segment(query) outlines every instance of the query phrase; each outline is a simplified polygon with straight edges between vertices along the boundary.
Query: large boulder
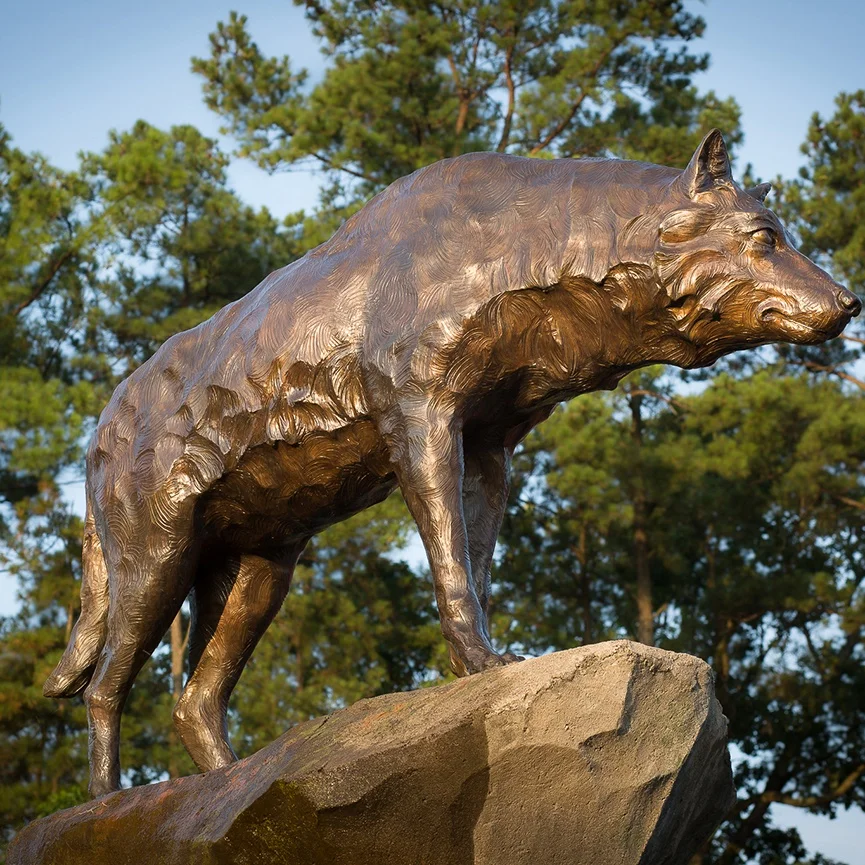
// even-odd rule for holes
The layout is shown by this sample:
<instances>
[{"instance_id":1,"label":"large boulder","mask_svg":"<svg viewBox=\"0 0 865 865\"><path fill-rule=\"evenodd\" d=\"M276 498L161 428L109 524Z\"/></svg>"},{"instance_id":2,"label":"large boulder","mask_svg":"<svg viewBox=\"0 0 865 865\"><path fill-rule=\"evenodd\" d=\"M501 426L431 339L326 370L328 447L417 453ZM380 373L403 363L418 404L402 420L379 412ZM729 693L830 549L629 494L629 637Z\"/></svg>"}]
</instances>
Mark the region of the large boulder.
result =
<instances>
[{"instance_id":1,"label":"large boulder","mask_svg":"<svg viewBox=\"0 0 865 865\"><path fill-rule=\"evenodd\" d=\"M8 865L159 865L164 862L194 865L455 865L683 865L707 839L735 800L723 713L714 695L711 669L698 658L619 641L552 654L434 688L364 700L344 710L295 727L265 749L225 769L116 793L31 823L16 838L8 853Z\"/></svg>"}]
</instances>

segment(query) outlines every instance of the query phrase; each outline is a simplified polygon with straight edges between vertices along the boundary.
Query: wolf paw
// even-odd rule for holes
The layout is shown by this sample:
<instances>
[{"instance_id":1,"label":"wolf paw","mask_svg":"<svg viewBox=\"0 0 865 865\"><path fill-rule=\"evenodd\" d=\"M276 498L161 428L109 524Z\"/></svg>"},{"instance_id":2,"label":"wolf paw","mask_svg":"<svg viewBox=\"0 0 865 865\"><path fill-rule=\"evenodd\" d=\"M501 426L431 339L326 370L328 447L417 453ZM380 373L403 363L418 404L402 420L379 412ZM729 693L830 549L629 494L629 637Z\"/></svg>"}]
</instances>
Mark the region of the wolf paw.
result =
<instances>
[{"instance_id":1,"label":"wolf paw","mask_svg":"<svg viewBox=\"0 0 865 865\"><path fill-rule=\"evenodd\" d=\"M452 647L450 651L451 659L451 668L456 675L462 677L504 666L524 660L523 657L510 652L500 654L484 647L471 647L458 654Z\"/></svg>"}]
</instances>

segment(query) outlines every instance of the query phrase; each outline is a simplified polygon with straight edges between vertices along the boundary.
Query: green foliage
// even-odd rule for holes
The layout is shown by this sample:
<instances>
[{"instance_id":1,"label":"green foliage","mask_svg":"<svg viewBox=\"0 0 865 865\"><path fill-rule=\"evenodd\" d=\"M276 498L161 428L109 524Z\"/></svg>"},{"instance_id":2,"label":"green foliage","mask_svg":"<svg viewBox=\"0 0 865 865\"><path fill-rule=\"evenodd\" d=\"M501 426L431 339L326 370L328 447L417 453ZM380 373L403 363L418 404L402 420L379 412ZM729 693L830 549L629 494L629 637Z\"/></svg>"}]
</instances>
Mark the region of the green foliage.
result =
<instances>
[{"instance_id":1,"label":"green foliage","mask_svg":"<svg viewBox=\"0 0 865 865\"><path fill-rule=\"evenodd\" d=\"M58 171L37 155L31 157L14 148L4 129L0 126L0 404L0 501L14 505L38 494L39 484L47 483L78 454L86 417L94 410L93 392L72 355L84 340L87 286L96 268L95 256L101 225L89 219L93 192L78 174Z\"/></svg>"},{"instance_id":2,"label":"green foliage","mask_svg":"<svg viewBox=\"0 0 865 865\"><path fill-rule=\"evenodd\" d=\"M98 389L78 353L86 339L90 282L97 268L97 251L102 235L101 221L93 218L93 191L79 173L59 171L38 155L28 155L13 147L9 135L0 127L0 543L0 561L8 574L17 577L25 607L17 621L0 622L0 808L3 836L38 813L45 801L65 787L79 784L86 766L86 734L82 737L83 714L73 706L48 705L41 695L41 679L49 669L48 659L61 650L75 592L73 576L80 556L80 521L71 514L60 493L60 476L80 458L82 437L99 403Z\"/></svg>"},{"instance_id":3,"label":"green foliage","mask_svg":"<svg viewBox=\"0 0 865 865\"><path fill-rule=\"evenodd\" d=\"M743 756L736 773L741 799L702 862L789 861L805 853L790 833L770 826L770 805L778 801L826 813L865 801L865 667L865 517L863 475L865 451L865 400L826 378L780 376L768 370L748 378L716 377L700 394L665 401L657 379L645 373L613 394L585 396L564 408L533 436L522 457L529 473L540 481L533 496L513 502L502 541L503 554L495 577L500 600L496 631L536 650L566 648L585 639L586 624L594 623L590 639L637 634L633 525L639 473L644 481L657 644L704 657L713 664L719 698L730 721L730 737ZM650 414L646 412L640 454L635 453L629 403L637 392L657 394Z\"/></svg>"},{"instance_id":4,"label":"green foliage","mask_svg":"<svg viewBox=\"0 0 865 865\"><path fill-rule=\"evenodd\" d=\"M329 63L323 78L310 86L306 70L293 71L289 57L265 57L248 32L246 18L234 13L211 34L211 56L193 60L193 69L203 77L205 102L222 116L240 144L240 153L270 171L298 163L313 163L329 172L335 182L354 181L353 194L363 198L399 177L438 159L480 149L549 157L611 154L685 164L706 126L716 122L728 131L732 144L741 138L736 102L697 94L690 77L707 66L707 56L691 54L687 46L703 32L704 24L677 0L580 0L576 2L482 2L471 0L450 3L378 2L305 3L307 17Z\"/></svg>"},{"instance_id":5,"label":"green foliage","mask_svg":"<svg viewBox=\"0 0 865 865\"><path fill-rule=\"evenodd\" d=\"M807 159L798 179L788 182L778 181L775 207L787 221L803 252L811 257L861 297L865 297L865 153L865 90L852 93L840 93L836 99L836 112L826 120L814 113L802 151ZM837 376L865 390L859 362L862 358L865 335L861 324L849 329L844 337L821 346L805 348L785 348L780 354L789 364L803 367L815 373Z\"/></svg>"},{"instance_id":6,"label":"green foliage","mask_svg":"<svg viewBox=\"0 0 865 865\"><path fill-rule=\"evenodd\" d=\"M240 297L269 273L306 251L297 245L295 225L301 218L300 213L279 224L266 210L256 211L242 203L226 186L227 157L217 149L216 143L189 126L178 126L165 133L140 120L128 133L112 132L105 152L87 156L83 167L101 198L110 230L109 249L114 265L100 284L103 291L101 333L106 351L127 361L127 372L147 358L170 335L197 325L229 302Z\"/></svg>"},{"instance_id":7,"label":"green foliage","mask_svg":"<svg viewBox=\"0 0 865 865\"><path fill-rule=\"evenodd\" d=\"M865 231L862 226L865 213L865 89L851 94L841 93L836 99L836 113L826 121L816 114L812 117L806 140L801 149L808 161L801 171L801 179L790 187L791 205L798 213L802 250L809 256L827 258L836 274L849 283L851 290L861 292L865 289Z\"/></svg>"},{"instance_id":8,"label":"green foliage","mask_svg":"<svg viewBox=\"0 0 865 865\"><path fill-rule=\"evenodd\" d=\"M0 628L0 820L3 840L8 840L15 829L28 820L47 812L49 805L63 795L76 796L86 776L87 759L86 755L87 739L83 706L74 704L51 704L40 695L43 678L51 669L46 659L60 648L64 632L46 624L34 623L28 625L6 621Z\"/></svg>"}]
</instances>

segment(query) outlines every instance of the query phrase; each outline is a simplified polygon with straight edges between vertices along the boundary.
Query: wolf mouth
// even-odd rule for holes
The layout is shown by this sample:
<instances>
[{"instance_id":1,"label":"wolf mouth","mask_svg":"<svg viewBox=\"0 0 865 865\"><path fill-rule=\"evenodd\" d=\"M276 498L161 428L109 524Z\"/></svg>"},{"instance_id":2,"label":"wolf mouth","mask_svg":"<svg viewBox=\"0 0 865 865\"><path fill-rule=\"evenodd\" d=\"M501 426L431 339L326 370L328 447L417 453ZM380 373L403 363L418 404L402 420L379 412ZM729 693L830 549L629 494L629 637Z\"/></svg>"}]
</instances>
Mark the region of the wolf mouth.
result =
<instances>
[{"instance_id":1,"label":"wolf mouth","mask_svg":"<svg viewBox=\"0 0 865 865\"><path fill-rule=\"evenodd\" d=\"M821 341L833 338L840 334L849 322L850 317L844 317L836 324L826 327L811 325L796 320L792 315L786 314L774 307L761 312L760 319L764 323L777 323L782 325L789 331L798 336Z\"/></svg>"}]
</instances>

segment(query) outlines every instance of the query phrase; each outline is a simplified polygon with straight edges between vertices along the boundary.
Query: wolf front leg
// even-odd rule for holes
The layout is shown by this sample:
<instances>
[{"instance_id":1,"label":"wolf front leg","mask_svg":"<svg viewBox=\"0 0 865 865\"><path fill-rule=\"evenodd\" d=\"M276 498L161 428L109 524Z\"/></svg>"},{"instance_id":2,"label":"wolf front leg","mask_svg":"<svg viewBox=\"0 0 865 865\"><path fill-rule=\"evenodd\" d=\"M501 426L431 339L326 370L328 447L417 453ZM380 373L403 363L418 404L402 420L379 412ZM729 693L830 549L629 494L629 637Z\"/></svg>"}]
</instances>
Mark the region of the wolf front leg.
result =
<instances>
[{"instance_id":1,"label":"wolf front leg","mask_svg":"<svg viewBox=\"0 0 865 865\"><path fill-rule=\"evenodd\" d=\"M450 646L454 671L459 675L466 675L519 660L516 656L499 654L494 651L487 633L484 613L472 576L469 543L463 504L464 467L462 433L451 418L431 419L428 414L420 424L413 418L397 474L405 501L416 523L430 563L443 633Z\"/></svg>"},{"instance_id":2,"label":"wolf front leg","mask_svg":"<svg viewBox=\"0 0 865 865\"><path fill-rule=\"evenodd\" d=\"M491 589L491 568L496 542L503 520L509 492L512 451L508 447L464 442L463 512L467 528L472 578L482 612L484 633L490 635L488 615ZM457 675L464 675L453 652L451 652L451 665ZM520 656L507 653L502 656L508 663L524 659Z\"/></svg>"},{"instance_id":3,"label":"wolf front leg","mask_svg":"<svg viewBox=\"0 0 865 865\"><path fill-rule=\"evenodd\" d=\"M511 459L511 451L503 446L471 445L464 443L463 511L468 533L470 559L474 586L486 622L490 596L490 571L497 538L502 525L509 492Z\"/></svg>"}]
</instances>

